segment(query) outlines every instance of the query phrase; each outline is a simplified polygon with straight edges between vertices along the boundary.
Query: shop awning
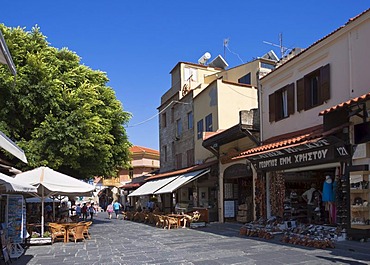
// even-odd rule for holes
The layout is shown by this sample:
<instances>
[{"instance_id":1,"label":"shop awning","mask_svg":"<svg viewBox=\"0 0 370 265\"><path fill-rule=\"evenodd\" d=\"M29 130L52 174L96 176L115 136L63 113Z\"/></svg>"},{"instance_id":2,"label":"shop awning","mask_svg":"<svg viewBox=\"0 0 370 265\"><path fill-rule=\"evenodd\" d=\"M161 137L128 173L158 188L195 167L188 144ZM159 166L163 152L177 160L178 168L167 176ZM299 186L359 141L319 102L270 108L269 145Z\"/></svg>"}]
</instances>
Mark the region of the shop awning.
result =
<instances>
[{"instance_id":1,"label":"shop awning","mask_svg":"<svg viewBox=\"0 0 370 265\"><path fill-rule=\"evenodd\" d=\"M156 191L154 194L158 194L171 193L185 185L210 172L210 171L209 167L208 169L195 171L184 174L179 176L173 181L167 185Z\"/></svg>"},{"instance_id":2,"label":"shop awning","mask_svg":"<svg viewBox=\"0 0 370 265\"><path fill-rule=\"evenodd\" d=\"M11 192L15 192L30 193L37 192L37 188L31 185L27 184L23 182L8 176L4 174L0 173L0 191Z\"/></svg>"},{"instance_id":3,"label":"shop awning","mask_svg":"<svg viewBox=\"0 0 370 265\"><path fill-rule=\"evenodd\" d=\"M28 163L24 151L17 146L12 140L7 137L4 133L0 131L0 147L4 149L19 159L25 163Z\"/></svg>"},{"instance_id":4,"label":"shop awning","mask_svg":"<svg viewBox=\"0 0 370 265\"><path fill-rule=\"evenodd\" d=\"M171 177L165 178L151 181L147 182L130 194L127 196L138 196L154 194L157 191L163 187L167 185L180 176L173 176Z\"/></svg>"}]
</instances>

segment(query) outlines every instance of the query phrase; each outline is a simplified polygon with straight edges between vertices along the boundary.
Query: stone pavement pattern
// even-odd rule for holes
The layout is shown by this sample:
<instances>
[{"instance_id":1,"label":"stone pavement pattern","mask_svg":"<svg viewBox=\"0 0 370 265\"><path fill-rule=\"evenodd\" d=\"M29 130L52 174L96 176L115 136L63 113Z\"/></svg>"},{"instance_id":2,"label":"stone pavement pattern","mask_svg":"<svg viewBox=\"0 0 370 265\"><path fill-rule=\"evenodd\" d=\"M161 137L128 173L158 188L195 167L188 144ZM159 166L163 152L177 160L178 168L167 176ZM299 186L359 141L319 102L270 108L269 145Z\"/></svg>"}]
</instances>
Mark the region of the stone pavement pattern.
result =
<instances>
[{"instance_id":1,"label":"stone pavement pattern","mask_svg":"<svg viewBox=\"0 0 370 265\"><path fill-rule=\"evenodd\" d=\"M99 213L91 228L92 239L77 243L71 242L66 244L59 242L52 245L30 246L22 257L13 261L10 265L34 265L38 264L47 265L78 265L107 264L111 265L128 264L175 264L213 265L226 264L321 264L350 264L355 265L370 264L370 243L346 242L333 249L316 249L284 244L276 240L261 240L238 235L241 224L225 224L213 223L204 228L191 229L185 228L166 230L154 227L149 225L125 220L107 219L105 213Z\"/></svg>"}]
</instances>

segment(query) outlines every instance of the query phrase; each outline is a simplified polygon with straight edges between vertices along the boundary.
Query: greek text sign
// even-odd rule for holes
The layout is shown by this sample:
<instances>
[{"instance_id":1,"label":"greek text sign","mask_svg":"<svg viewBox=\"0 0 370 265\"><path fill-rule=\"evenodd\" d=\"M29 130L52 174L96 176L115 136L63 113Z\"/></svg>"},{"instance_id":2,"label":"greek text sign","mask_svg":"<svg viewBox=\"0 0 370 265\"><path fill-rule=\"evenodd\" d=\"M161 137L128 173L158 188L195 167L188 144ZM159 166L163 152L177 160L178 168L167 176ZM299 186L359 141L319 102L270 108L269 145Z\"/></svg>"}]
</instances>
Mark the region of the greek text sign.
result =
<instances>
[{"instance_id":1,"label":"greek text sign","mask_svg":"<svg viewBox=\"0 0 370 265\"><path fill-rule=\"evenodd\" d=\"M330 145L328 141L323 139L319 141L314 143L306 144L296 147L291 147L283 149L276 151L269 152L261 155L255 156L251 159L258 170L273 170L291 168L310 165L320 164L337 161L344 158L348 158L349 154L345 146L341 145Z\"/></svg>"}]
</instances>

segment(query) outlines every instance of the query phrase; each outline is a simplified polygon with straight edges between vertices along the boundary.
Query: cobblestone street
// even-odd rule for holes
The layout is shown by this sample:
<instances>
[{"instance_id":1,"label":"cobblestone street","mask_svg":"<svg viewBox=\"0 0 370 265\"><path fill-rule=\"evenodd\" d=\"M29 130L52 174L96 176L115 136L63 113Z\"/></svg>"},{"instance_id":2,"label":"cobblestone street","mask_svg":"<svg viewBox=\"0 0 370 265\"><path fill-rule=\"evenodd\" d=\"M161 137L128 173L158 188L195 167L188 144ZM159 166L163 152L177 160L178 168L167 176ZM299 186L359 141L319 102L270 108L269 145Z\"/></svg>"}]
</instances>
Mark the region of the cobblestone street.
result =
<instances>
[{"instance_id":1,"label":"cobblestone street","mask_svg":"<svg viewBox=\"0 0 370 265\"><path fill-rule=\"evenodd\" d=\"M363 243L352 241L338 242L335 249L317 249L288 245L282 243L275 239L267 241L238 235L241 224L235 223L221 224L217 223L209 224L205 227L194 229L177 229L165 230L148 225L125 220L107 219L105 213L99 213L91 228L92 239L77 243L71 242L66 244L58 242L52 245L30 246L22 257L17 260L13 260L12 265L37 264L53 265L60 264L68 265L73 264L85 265L98 264L201 264L309 264L351 264L355 265L370 264L370 242Z\"/></svg>"}]
</instances>

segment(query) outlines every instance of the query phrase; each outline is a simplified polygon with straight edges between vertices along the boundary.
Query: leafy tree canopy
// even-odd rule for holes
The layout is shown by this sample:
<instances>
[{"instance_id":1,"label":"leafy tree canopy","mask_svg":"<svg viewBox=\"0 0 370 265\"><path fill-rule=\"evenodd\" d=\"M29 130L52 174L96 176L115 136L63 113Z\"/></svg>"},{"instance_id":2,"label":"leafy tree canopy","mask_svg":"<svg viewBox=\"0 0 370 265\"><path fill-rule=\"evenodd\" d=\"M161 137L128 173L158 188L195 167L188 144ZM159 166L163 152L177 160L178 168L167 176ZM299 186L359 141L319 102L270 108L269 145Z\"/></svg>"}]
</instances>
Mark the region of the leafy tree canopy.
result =
<instances>
[{"instance_id":1,"label":"leafy tree canopy","mask_svg":"<svg viewBox=\"0 0 370 265\"><path fill-rule=\"evenodd\" d=\"M29 164L25 166L19 162L16 166L24 170L41 166L46 166L78 178L85 179L95 176L114 176L117 169L128 166L130 145L124 127L131 117L130 113L124 111L120 101L116 99L113 89L107 86L108 78L104 72L93 70L86 66L80 64L80 56L66 48L60 49L51 47L37 25L31 31L27 31L23 28L10 28L0 24L0 29L3 33L17 70L17 75L15 79L5 65L0 65L0 129L18 144L25 151Z\"/></svg>"}]
</instances>

